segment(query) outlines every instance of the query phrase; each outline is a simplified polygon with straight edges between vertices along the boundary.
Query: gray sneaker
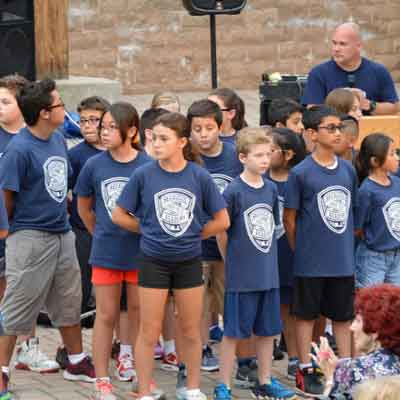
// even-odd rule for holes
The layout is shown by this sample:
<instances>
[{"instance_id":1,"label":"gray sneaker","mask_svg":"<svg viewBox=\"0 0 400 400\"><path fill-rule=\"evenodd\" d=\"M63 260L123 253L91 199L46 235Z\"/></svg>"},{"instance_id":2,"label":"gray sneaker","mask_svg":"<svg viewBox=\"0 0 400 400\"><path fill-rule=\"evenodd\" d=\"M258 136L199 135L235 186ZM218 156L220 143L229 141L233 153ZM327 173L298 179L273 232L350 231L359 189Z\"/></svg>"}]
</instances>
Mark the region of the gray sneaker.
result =
<instances>
[{"instance_id":1,"label":"gray sneaker","mask_svg":"<svg viewBox=\"0 0 400 400\"><path fill-rule=\"evenodd\" d=\"M254 359L249 365L245 365L238 367L237 372L233 381L235 387L247 389L255 386L257 382L258 378L258 368L257 363Z\"/></svg>"},{"instance_id":2,"label":"gray sneaker","mask_svg":"<svg viewBox=\"0 0 400 400\"><path fill-rule=\"evenodd\" d=\"M180 368L177 374L176 392L176 396L177 400L185 400L186 398L187 381L186 370L185 368Z\"/></svg>"},{"instance_id":3,"label":"gray sneaker","mask_svg":"<svg viewBox=\"0 0 400 400\"><path fill-rule=\"evenodd\" d=\"M155 400L164 400L166 399L166 395L164 391L156 386L156 385L153 379L150 384L150 389L151 393L150 396ZM138 381L136 378L132 383L132 393L134 397L137 397L138 391L139 393Z\"/></svg>"},{"instance_id":4,"label":"gray sneaker","mask_svg":"<svg viewBox=\"0 0 400 400\"><path fill-rule=\"evenodd\" d=\"M217 357L213 354L211 347L208 346L204 349L203 350L202 355L201 370L210 372L217 371L219 368L219 361Z\"/></svg>"}]
</instances>

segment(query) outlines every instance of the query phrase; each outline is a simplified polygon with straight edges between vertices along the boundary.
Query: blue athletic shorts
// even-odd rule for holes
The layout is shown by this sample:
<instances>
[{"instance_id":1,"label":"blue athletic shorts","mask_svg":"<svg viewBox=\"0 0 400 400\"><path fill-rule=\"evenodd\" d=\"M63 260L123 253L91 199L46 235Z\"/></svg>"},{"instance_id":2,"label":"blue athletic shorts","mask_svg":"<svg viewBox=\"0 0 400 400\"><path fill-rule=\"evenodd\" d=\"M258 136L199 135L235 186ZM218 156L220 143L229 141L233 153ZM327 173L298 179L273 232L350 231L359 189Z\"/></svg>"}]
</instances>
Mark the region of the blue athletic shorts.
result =
<instances>
[{"instance_id":1,"label":"blue athletic shorts","mask_svg":"<svg viewBox=\"0 0 400 400\"><path fill-rule=\"evenodd\" d=\"M272 289L266 291L244 292L225 292L224 303L224 335L228 337L237 338L248 338L253 334L257 336L274 336L280 334L282 330L282 325L280 315L280 300L279 289Z\"/></svg>"}]
</instances>

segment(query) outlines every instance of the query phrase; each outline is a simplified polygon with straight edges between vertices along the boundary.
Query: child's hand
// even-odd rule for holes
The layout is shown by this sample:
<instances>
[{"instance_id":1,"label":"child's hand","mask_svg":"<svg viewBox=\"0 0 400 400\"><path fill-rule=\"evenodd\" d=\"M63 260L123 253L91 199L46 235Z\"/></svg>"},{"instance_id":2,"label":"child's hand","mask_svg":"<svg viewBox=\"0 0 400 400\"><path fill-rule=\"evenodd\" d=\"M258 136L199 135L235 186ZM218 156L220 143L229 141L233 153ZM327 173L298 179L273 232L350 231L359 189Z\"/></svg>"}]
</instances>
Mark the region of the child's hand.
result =
<instances>
[{"instance_id":1,"label":"child's hand","mask_svg":"<svg viewBox=\"0 0 400 400\"><path fill-rule=\"evenodd\" d=\"M316 354L310 354L312 358L318 365L325 376L327 380L332 380L338 361L339 361L335 354L329 345L328 339L324 337L320 337L320 346L313 342L312 346Z\"/></svg>"}]
</instances>

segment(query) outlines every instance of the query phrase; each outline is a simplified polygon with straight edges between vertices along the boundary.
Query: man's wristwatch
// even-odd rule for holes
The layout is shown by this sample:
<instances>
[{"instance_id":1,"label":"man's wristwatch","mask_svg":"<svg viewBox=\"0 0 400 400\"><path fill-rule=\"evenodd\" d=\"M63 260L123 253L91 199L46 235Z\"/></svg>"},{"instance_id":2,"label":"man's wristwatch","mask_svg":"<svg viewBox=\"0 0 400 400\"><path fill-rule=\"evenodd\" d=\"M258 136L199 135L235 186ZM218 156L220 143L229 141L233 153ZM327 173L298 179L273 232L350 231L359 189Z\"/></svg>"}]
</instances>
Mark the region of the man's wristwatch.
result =
<instances>
[{"instance_id":1,"label":"man's wristwatch","mask_svg":"<svg viewBox=\"0 0 400 400\"><path fill-rule=\"evenodd\" d=\"M368 110L367 111L369 115L372 115L374 111L375 111L377 106L377 102L373 100L370 100L369 103L370 106Z\"/></svg>"}]
</instances>

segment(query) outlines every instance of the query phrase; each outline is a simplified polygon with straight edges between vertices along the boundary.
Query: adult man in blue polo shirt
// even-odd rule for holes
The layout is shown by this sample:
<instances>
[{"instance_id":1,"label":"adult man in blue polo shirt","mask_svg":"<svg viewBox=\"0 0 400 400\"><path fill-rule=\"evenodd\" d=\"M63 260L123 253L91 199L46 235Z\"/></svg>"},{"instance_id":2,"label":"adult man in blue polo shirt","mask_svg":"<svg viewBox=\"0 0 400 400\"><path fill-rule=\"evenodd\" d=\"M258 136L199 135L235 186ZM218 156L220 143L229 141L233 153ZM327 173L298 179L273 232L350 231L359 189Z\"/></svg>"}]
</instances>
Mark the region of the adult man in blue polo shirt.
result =
<instances>
[{"instance_id":1,"label":"adult man in blue polo shirt","mask_svg":"<svg viewBox=\"0 0 400 400\"><path fill-rule=\"evenodd\" d=\"M337 27L332 37L331 60L318 65L310 71L306 88L301 102L307 105L323 103L327 95L334 89L342 87L352 87L360 89L362 95L361 108L366 114L377 115L394 114L400 110L398 97L394 83L387 69L382 65L361 56L362 43L359 26L354 23L345 23Z\"/></svg>"}]
</instances>

